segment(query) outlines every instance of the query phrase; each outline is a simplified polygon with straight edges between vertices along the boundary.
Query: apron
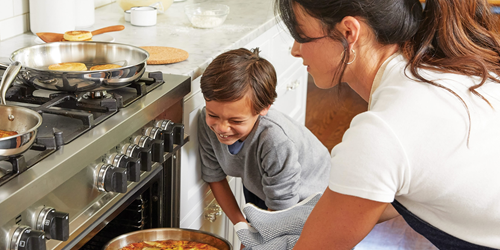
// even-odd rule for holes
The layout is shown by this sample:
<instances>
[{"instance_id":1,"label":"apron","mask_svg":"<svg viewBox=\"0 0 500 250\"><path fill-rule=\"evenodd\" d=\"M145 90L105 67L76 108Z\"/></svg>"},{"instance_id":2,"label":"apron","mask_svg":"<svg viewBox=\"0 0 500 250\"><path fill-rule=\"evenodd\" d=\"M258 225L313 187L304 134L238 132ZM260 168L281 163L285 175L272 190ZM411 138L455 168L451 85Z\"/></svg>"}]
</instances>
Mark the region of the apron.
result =
<instances>
[{"instance_id":1,"label":"apron","mask_svg":"<svg viewBox=\"0 0 500 250\"><path fill-rule=\"evenodd\" d=\"M450 249L457 250L495 250L492 248L477 245L457 238L442 231L416 216L397 201L395 199L392 204L394 207L409 225L412 228L417 232L429 240L433 244L438 248L444 250Z\"/></svg>"}]
</instances>

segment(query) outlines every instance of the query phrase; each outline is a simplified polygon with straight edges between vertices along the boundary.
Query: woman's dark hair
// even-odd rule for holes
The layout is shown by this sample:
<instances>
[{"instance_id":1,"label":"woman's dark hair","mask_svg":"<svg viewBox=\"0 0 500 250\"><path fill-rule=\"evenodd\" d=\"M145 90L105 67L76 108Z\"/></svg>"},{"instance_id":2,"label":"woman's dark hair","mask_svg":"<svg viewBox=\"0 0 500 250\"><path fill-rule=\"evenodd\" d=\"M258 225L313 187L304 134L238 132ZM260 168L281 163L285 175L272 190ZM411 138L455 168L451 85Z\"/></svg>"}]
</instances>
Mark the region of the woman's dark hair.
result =
<instances>
[{"instance_id":1,"label":"woman's dark hair","mask_svg":"<svg viewBox=\"0 0 500 250\"><path fill-rule=\"evenodd\" d=\"M422 6L418 0L382 0L378 1L370 0L276 0L275 5L275 11L281 18L295 40L300 43L307 43L323 37L308 37L302 31L299 25L293 8L294 4L303 9L306 13L320 21L323 25L323 29L325 36L341 42L344 47L344 51L340 66L335 74L340 77L334 77L340 82L350 56L347 39L334 27L347 16L353 16L362 18L371 27L378 42L384 45L396 44L401 45L413 37L417 31L422 15Z\"/></svg>"},{"instance_id":2,"label":"woman's dark hair","mask_svg":"<svg viewBox=\"0 0 500 250\"><path fill-rule=\"evenodd\" d=\"M453 73L483 78L480 83L469 88L472 93L478 96L491 105L476 89L482 86L488 79L500 83L500 36L498 32L498 18L492 14L488 0L426 0L424 10L418 0L383 0L379 1L369 0L276 0L275 10L280 16L296 41L300 43L305 43L318 39L305 37L298 24L293 8L294 4L303 9L306 13L320 21L323 25L324 34L329 37L340 41L346 49L336 75L341 81L349 55L347 40L334 27L346 16L360 17L372 28L377 40L381 44L397 44L401 46L401 51L409 62L407 66L412 75L421 81L443 88L456 96L465 106L470 120L470 114L466 103L462 98L450 89L425 78L419 73L419 69L428 69L440 72ZM469 136L471 127L469 125Z\"/></svg>"},{"instance_id":3,"label":"woman's dark hair","mask_svg":"<svg viewBox=\"0 0 500 250\"><path fill-rule=\"evenodd\" d=\"M260 57L258 48L251 50L243 48L231 50L221 54L213 60L204 72L201 78L201 90L206 101L230 102L239 100L248 95L250 95L253 110L257 114L269 106L272 105L277 96L276 90L277 78L275 70L271 63L265 59Z\"/></svg>"},{"instance_id":4,"label":"woman's dark hair","mask_svg":"<svg viewBox=\"0 0 500 250\"><path fill-rule=\"evenodd\" d=\"M423 68L443 72L455 73L470 76L478 76L483 79L480 83L469 88L471 92L490 104L485 98L476 91L488 79L499 82L498 76L492 74L500 75L500 37L498 33L498 19L491 13L489 3L485 0L427 0L423 14L424 18L415 36L403 45L402 52L409 61L409 68L412 74L420 80L436 86L444 88L456 95L467 106L463 100L451 90L426 79L420 75L418 69Z\"/></svg>"}]
</instances>

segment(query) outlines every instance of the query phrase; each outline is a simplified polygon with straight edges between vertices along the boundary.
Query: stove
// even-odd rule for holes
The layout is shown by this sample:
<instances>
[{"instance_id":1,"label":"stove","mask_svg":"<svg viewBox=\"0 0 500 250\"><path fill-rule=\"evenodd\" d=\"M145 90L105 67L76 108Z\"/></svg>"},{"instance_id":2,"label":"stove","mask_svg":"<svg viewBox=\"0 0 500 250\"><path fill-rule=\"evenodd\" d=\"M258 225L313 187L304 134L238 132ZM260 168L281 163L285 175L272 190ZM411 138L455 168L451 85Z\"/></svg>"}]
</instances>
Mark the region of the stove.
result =
<instances>
[{"instance_id":1,"label":"stove","mask_svg":"<svg viewBox=\"0 0 500 250\"><path fill-rule=\"evenodd\" d=\"M110 221L129 205L142 199L145 187L151 186L154 179L157 191L149 198L161 206L156 213L160 221L155 226L177 226L178 218L179 149L189 138L184 132L182 122L182 98L190 92L190 77L147 71L141 79L123 88L108 91L72 93L42 90L23 82L16 81L7 91L6 98L9 105L23 106L36 111L42 115L42 124L39 128L35 141L29 150L20 155L0 158L0 249L69 249L82 247Z\"/></svg>"},{"instance_id":2,"label":"stove","mask_svg":"<svg viewBox=\"0 0 500 250\"><path fill-rule=\"evenodd\" d=\"M0 186L54 152L59 147L67 144L93 128L108 118L117 113L119 109L126 107L164 83L162 72L149 72L146 77L124 88L106 92L69 93L39 90L30 85L17 82L6 92L6 101L12 101L8 104L28 107L42 114L43 124L38 129L36 141L27 153L19 156L12 157L0 162Z\"/></svg>"}]
</instances>

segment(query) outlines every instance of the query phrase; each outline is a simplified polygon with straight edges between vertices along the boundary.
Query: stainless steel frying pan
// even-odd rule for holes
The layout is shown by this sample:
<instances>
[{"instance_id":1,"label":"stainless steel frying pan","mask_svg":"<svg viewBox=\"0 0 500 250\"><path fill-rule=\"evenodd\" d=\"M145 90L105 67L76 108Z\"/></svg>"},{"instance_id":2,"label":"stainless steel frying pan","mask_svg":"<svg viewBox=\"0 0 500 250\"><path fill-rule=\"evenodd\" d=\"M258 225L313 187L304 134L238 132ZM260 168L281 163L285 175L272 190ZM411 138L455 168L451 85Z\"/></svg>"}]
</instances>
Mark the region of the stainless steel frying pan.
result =
<instances>
[{"instance_id":1,"label":"stainless steel frying pan","mask_svg":"<svg viewBox=\"0 0 500 250\"><path fill-rule=\"evenodd\" d=\"M232 250L233 248L229 242L221 237L211 233L198 230L177 228L155 228L153 229L141 230L125 234L117 237L113 239L104 246L102 250L118 250L126 246L131 243L136 243L144 241L169 240L182 240L193 241L208 244L220 250Z\"/></svg>"},{"instance_id":2,"label":"stainless steel frying pan","mask_svg":"<svg viewBox=\"0 0 500 250\"><path fill-rule=\"evenodd\" d=\"M35 111L24 107L10 106L6 105L5 94L7 90L21 69L21 66L19 62L13 62L4 73L0 86L1 95L0 102L0 130L17 132L19 134L11 136L0 138L0 159L21 154L30 148L36 137L38 127L42 124L42 116Z\"/></svg>"},{"instance_id":3,"label":"stainless steel frying pan","mask_svg":"<svg viewBox=\"0 0 500 250\"><path fill-rule=\"evenodd\" d=\"M70 92L81 92L111 90L121 88L127 86L133 82L139 80L144 73L146 66L146 62L149 57L149 53L145 50L135 46L117 43L88 41L84 42L71 42L56 42L48 43L26 47L15 51L11 55L10 60L20 62L23 68L20 73L20 77L24 80L41 88L51 90ZM49 65L60 63L68 63L75 62L85 63L88 69L95 65L110 64L117 64L123 67L113 69L88 71L55 71L47 69ZM0 64L4 68L7 66Z\"/></svg>"}]
</instances>

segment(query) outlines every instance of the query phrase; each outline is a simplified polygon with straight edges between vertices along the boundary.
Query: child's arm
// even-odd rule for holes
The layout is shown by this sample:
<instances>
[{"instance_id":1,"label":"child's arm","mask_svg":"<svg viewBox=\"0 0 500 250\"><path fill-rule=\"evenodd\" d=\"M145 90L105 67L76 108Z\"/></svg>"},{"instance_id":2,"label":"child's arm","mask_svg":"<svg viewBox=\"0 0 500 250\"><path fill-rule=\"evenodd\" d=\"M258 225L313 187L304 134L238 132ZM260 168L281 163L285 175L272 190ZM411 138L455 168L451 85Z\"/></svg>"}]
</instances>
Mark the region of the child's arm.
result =
<instances>
[{"instance_id":1,"label":"child's arm","mask_svg":"<svg viewBox=\"0 0 500 250\"><path fill-rule=\"evenodd\" d=\"M239 222L247 222L241 211L230 188L226 179L224 179L218 182L213 182L209 183L212 191L218 203L226 214L233 224L237 224Z\"/></svg>"}]
</instances>

